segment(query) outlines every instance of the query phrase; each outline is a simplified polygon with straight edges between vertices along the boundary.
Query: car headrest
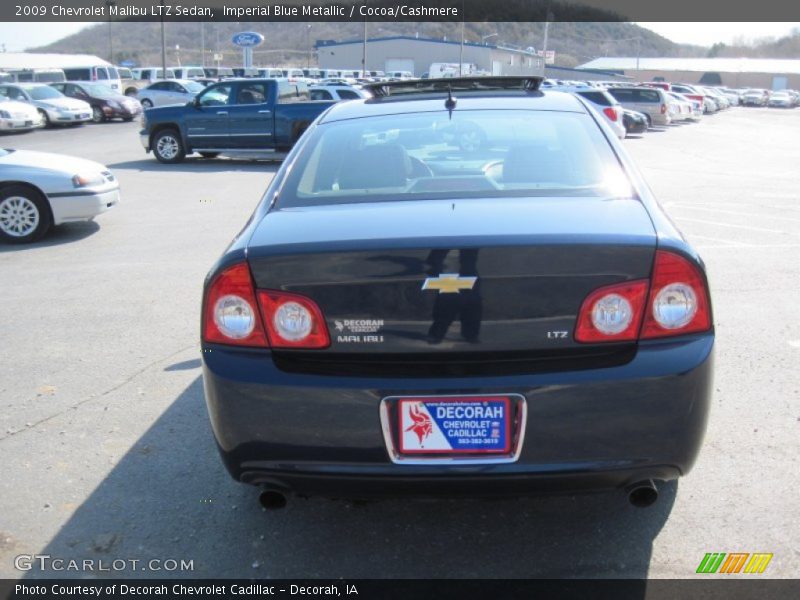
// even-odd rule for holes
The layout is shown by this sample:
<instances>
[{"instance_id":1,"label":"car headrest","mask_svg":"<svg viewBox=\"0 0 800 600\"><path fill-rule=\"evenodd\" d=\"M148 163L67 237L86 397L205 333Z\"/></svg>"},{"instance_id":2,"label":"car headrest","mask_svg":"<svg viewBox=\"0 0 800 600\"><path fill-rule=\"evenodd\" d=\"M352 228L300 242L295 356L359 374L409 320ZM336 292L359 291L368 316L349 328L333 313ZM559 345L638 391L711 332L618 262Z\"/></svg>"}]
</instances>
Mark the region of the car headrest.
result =
<instances>
[{"instance_id":1,"label":"car headrest","mask_svg":"<svg viewBox=\"0 0 800 600\"><path fill-rule=\"evenodd\" d=\"M411 169L411 161L403 146L397 143L385 143L372 145L356 150L350 159L343 162L338 180L340 189L362 189L396 187L406 186Z\"/></svg>"}]
</instances>

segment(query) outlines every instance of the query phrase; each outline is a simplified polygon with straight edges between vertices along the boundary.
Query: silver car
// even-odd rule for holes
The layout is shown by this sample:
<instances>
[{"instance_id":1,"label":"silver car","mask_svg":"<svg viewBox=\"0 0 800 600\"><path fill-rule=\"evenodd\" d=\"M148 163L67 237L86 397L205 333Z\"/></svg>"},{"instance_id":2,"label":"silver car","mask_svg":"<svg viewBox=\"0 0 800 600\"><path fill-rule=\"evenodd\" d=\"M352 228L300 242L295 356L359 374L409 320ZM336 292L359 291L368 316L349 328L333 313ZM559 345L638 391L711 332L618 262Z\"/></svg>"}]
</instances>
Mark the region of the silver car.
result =
<instances>
[{"instance_id":1,"label":"silver car","mask_svg":"<svg viewBox=\"0 0 800 600\"><path fill-rule=\"evenodd\" d=\"M670 102L664 90L657 88L628 86L624 87L610 88L608 91L624 108L645 114L649 127L670 125L672 119L668 107Z\"/></svg>"},{"instance_id":2,"label":"silver car","mask_svg":"<svg viewBox=\"0 0 800 600\"><path fill-rule=\"evenodd\" d=\"M626 129L624 128L622 107L612 94L611 96L606 89L600 89L588 86L582 86L559 86L551 87L550 89L569 92L579 96L588 102L604 119L618 139L624 139L626 136Z\"/></svg>"},{"instance_id":3,"label":"silver car","mask_svg":"<svg viewBox=\"0 0 800 600\"><path fill-rule=\"evenodd\" d=\"M15 101L28 103L36 108L44 120L46 125L64 125L85 123L91 119L92 113L91 106L86 102L66 96L49 85L41 83L2 83L0 87L0 96Z\"/></svg>"},{"instance_id":4,"label":"silver car","mask_svg":"<svg viewBox=\"0 0 800 600\"><path fill-rule=\"evenodd\" d=\"M185 104L193 100L197 94L205 89L206 87L194 80L182 79L166 80L158 81L139 91L137 97L144 108L176 104Z\"/></svg>"},{"instance_id":5,"label":"silver car","mask_svg":"<svg viewBox=\"0 0 800 600\"><path fill-rule=\"evenodd\" d=\"M0 149L0 242L17 243L28 243L38 240L48 232L52 226L68 222L92 220L96 216L116 205L119 200L119 182L106 166L92 161L64 155L22 150L10 150Z\"/></svg>"}]
</instances>

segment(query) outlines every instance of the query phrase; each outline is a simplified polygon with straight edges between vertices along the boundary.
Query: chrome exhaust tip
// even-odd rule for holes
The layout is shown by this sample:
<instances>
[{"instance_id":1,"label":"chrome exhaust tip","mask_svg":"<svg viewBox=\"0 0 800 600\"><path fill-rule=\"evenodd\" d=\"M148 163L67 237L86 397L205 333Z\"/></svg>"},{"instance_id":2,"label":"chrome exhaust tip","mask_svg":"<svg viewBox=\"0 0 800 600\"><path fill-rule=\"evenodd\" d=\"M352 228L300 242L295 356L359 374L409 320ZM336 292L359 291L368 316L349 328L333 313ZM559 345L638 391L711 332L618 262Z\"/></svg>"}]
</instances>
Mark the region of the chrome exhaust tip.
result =
<instances>
[{"instance_id":1,"label":"chrome exhaust tip","mask_svg":"<svg viewBox=\"0 0 800 600\"><path fill-rule=\"evenodd\" d=\"M658 492L657 488L652 480L645 480L647 481L637 482L628 488L628 498L631 505L640 508L645 508L654 504L658 498Z\"/></svg>"}]
</instances>

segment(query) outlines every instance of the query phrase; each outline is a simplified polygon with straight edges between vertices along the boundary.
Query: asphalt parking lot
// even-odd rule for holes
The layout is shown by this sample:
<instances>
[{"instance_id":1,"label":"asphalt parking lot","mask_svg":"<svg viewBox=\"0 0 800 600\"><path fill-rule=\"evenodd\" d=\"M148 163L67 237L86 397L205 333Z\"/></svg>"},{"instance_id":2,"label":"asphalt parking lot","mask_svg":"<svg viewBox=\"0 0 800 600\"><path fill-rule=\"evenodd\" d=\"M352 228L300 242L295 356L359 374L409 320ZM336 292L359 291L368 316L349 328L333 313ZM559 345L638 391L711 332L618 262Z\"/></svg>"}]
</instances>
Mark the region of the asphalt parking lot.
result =
<instances>
[{"instance_id":1,"label":"asphalt parking lot","mask_svg":"<svg viewBox=\"0 0 800 600\"><path fill-rule=\"evenodd\" d=\"M4 316L0 331L0 577L86 575L16 570L14 556L39 553L66 559L141 560L104 575L207 577L691 577L706 552L769 552L775 555L763 577L800 577L800 505L794 493L800 482L800 166L800 111L735 108L694 125L675 126L624 142L665 208L700 251L708 266L717 327L716 380L711 419L704 448L693 472L678 483L662 486L659 502L649 509L632 508L621 493L495 501L383 502L364 505L318 499L292 500L283 511L263 512L254 489L232 482L217 457L203 399L198 340L201 285L207 270L248 217L277 167L269 162L191 159L174 167L161 165L141 150L135 124L108 124L3 137L2 146L72 154L106 163L122 184L122 204L91 223L63 226L34 246L0 246L0 310ZM146 570L150 560L193 560L192 571Z\"/></svg>"}]
</instances>

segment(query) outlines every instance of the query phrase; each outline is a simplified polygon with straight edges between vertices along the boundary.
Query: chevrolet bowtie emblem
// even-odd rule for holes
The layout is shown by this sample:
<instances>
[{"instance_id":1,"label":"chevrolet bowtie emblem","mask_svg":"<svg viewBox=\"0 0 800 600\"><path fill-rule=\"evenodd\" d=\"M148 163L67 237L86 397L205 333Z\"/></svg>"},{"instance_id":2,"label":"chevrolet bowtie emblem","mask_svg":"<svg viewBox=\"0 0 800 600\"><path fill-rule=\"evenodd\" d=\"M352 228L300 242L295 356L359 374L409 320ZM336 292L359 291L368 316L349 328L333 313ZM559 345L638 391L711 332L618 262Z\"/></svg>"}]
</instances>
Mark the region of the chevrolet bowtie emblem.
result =
<instances>
[{"instance_id":1,"label":"chevrolet bowtie emblem","mask_svg":"<svg viewBox=\"0 0 800 600\"><path fill-rule=\"evenodd\" d=\"M432 277L426 278L422 286L422 290L436 290L440 293L457 293L463 290L469 290L473 288L477 280L477 277L463 277L458 274L442 274L437 277Z\"/></svg>"}]
</instances>

